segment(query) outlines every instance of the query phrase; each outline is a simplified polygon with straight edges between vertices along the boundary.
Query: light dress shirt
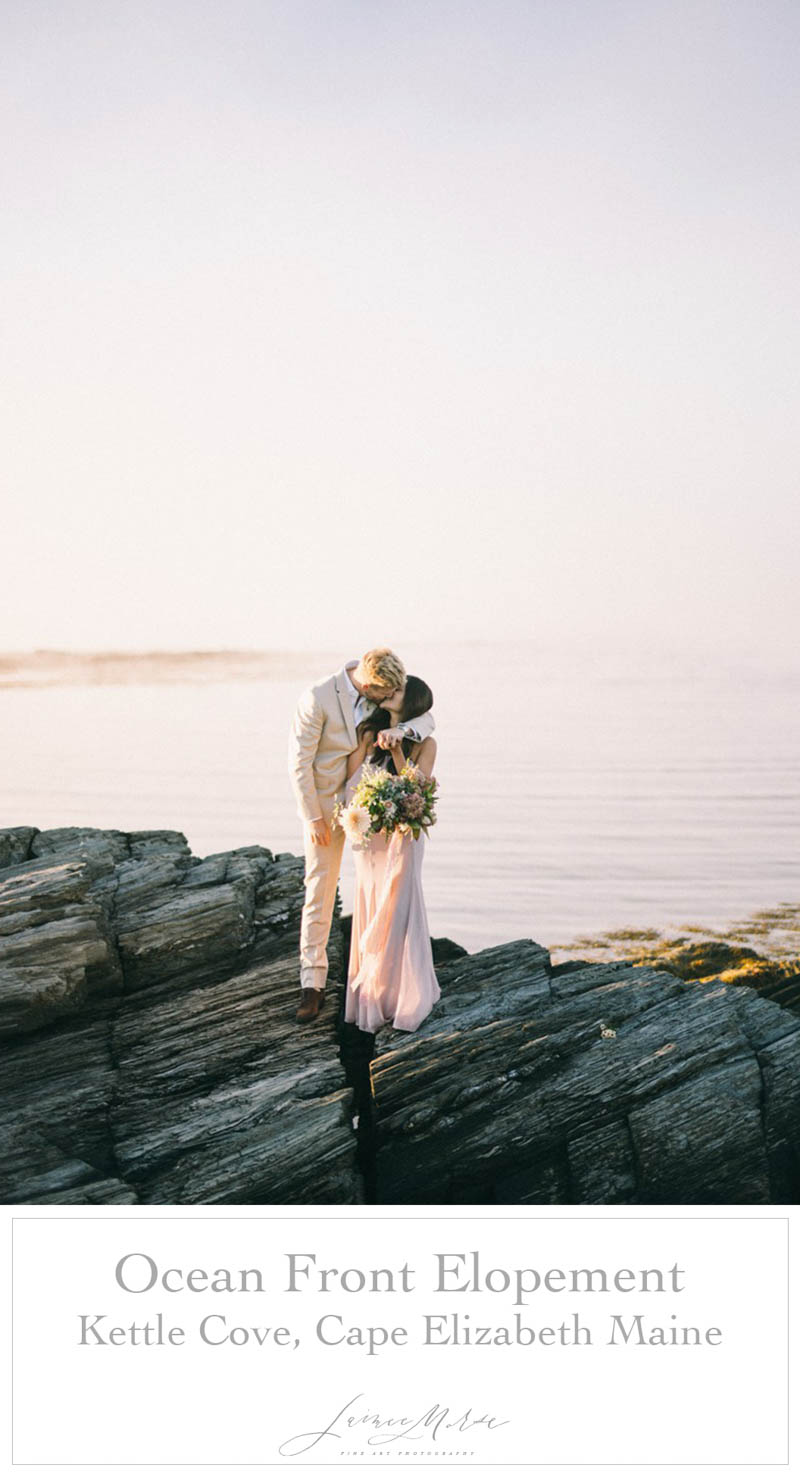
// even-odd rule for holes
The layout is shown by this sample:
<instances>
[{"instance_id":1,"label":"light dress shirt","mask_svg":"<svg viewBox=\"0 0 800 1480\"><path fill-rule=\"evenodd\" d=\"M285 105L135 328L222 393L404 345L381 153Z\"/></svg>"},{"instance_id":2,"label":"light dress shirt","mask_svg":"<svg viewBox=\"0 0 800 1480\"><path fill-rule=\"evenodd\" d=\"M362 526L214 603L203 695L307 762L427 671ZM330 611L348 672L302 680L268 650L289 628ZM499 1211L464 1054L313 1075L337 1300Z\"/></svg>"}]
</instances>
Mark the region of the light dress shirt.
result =
<instances>
[{"instance_id":1,"label":"light dress shirt","mask_svg":"<svg viewBox=\"0 0 800 1480\"><path fill-rule=\"evenodd\" d=\"M345 666L345 677L350 698L353 706L354 718L356 727L376 706L356 689L350 677L350 669Z\"/></svg>"}]
</instances>

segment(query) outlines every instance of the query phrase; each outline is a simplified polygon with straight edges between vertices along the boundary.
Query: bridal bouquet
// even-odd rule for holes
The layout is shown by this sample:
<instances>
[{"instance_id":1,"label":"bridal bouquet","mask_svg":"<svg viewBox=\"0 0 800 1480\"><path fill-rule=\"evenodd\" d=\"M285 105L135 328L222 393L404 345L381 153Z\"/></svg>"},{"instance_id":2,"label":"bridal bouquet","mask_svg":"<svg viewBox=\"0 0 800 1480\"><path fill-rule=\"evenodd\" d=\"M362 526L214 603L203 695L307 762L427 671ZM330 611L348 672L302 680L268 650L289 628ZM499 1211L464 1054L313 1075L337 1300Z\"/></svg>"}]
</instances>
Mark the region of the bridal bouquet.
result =
<instances>
[{"instance_id":1,"label":"bridal bouquet","mask_svg":"<svg viewBox=\"0 0 800 1480\"><path fill-rule=\"evenodd\" d=\"M338 805L333 818L343 828L348 839L354 845L364 845L371 836L381 832L410 834L417 840L422 830L426 831L436 822L435 805L437 797L437 783L412 764L407 762L399 776L367 763L363 767L360 781L348 805Z\"/></svg>"}]
</instances>

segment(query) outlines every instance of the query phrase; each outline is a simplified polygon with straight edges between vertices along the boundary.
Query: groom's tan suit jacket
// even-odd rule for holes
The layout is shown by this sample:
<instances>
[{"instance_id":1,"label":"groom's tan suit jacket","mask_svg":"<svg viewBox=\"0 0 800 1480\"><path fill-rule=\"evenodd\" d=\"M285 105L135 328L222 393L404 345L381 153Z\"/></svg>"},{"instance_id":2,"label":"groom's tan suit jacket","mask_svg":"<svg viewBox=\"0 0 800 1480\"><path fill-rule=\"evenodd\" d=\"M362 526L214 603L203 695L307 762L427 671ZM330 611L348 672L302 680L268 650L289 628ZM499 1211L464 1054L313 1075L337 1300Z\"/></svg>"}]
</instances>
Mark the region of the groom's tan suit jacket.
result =
<instances>
[{"instance_id":1,"label":"groom's tan suit jacket","mask_svg":"<svg viewBox=\"0 0 800 1480\"><path fill-rule=\"evenodd\" d=\"M346 783L347 757L357 746L356 722L344 667L340 672L311 686L301 695L290 734L289 747L289 771L300 817L307 823L322 817L329 823L336 803L342 797ZM432 712L428 713L412 721L414 729L422 740L432 734L435 727Z\"/></svg>"}]
</instances>

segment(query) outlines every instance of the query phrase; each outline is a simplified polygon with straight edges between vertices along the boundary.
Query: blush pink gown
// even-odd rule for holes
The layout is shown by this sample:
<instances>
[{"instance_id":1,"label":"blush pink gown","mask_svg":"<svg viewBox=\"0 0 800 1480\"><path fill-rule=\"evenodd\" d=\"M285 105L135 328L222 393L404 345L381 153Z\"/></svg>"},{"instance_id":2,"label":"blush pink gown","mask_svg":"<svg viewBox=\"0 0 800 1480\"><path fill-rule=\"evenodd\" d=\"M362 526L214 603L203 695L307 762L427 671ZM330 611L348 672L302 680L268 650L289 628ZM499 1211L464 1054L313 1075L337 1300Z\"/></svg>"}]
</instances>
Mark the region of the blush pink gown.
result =
<instances>
[{"instance_id":1,"label":"blush pink gown","mask_svg":"<svg viewBox=\"0 0 800 1480\"><path fill-rule=\"evenodd\" d=\"M441 994L434 970L429 930L421 882L425 835L416 838L396 833L372 836L365 847L354 847L355 881L351 944L345 1005L345 1021L355 1023L362 1031L373 1033L387 1024L409 1031L417 1029ZM348 783L345 800L348 802L360 778L360 767Z\"/></svg>"}]
</instances>

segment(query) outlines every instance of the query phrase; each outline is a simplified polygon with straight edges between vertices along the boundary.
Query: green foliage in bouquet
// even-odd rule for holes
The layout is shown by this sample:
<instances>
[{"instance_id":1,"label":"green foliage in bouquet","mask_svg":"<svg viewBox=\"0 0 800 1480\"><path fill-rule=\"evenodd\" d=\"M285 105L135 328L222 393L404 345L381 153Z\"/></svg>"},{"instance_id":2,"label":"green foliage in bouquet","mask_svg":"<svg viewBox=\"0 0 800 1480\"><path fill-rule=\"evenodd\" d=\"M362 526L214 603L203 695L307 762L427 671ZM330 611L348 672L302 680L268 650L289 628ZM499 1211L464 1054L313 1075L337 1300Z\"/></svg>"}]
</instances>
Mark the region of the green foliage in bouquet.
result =
<instances>
[{"instance_id":1,"label":"green foliage in bouquet","mask_svg":"<svg viewBox=\"0 0 800 1480\"><path fill-rule=\"evenodd\" d=\"M400 774L396 776L383 768L365 764L357 787L348 805L339 805L334 814L334 821L340 823L353 846L364 845L370 836L383 832L409 834L417 839L422 831L426 832L436 821L435 806L438 790L435 778L429 778L417 767L408 761Z\"/></svg>"}]
</instances>

